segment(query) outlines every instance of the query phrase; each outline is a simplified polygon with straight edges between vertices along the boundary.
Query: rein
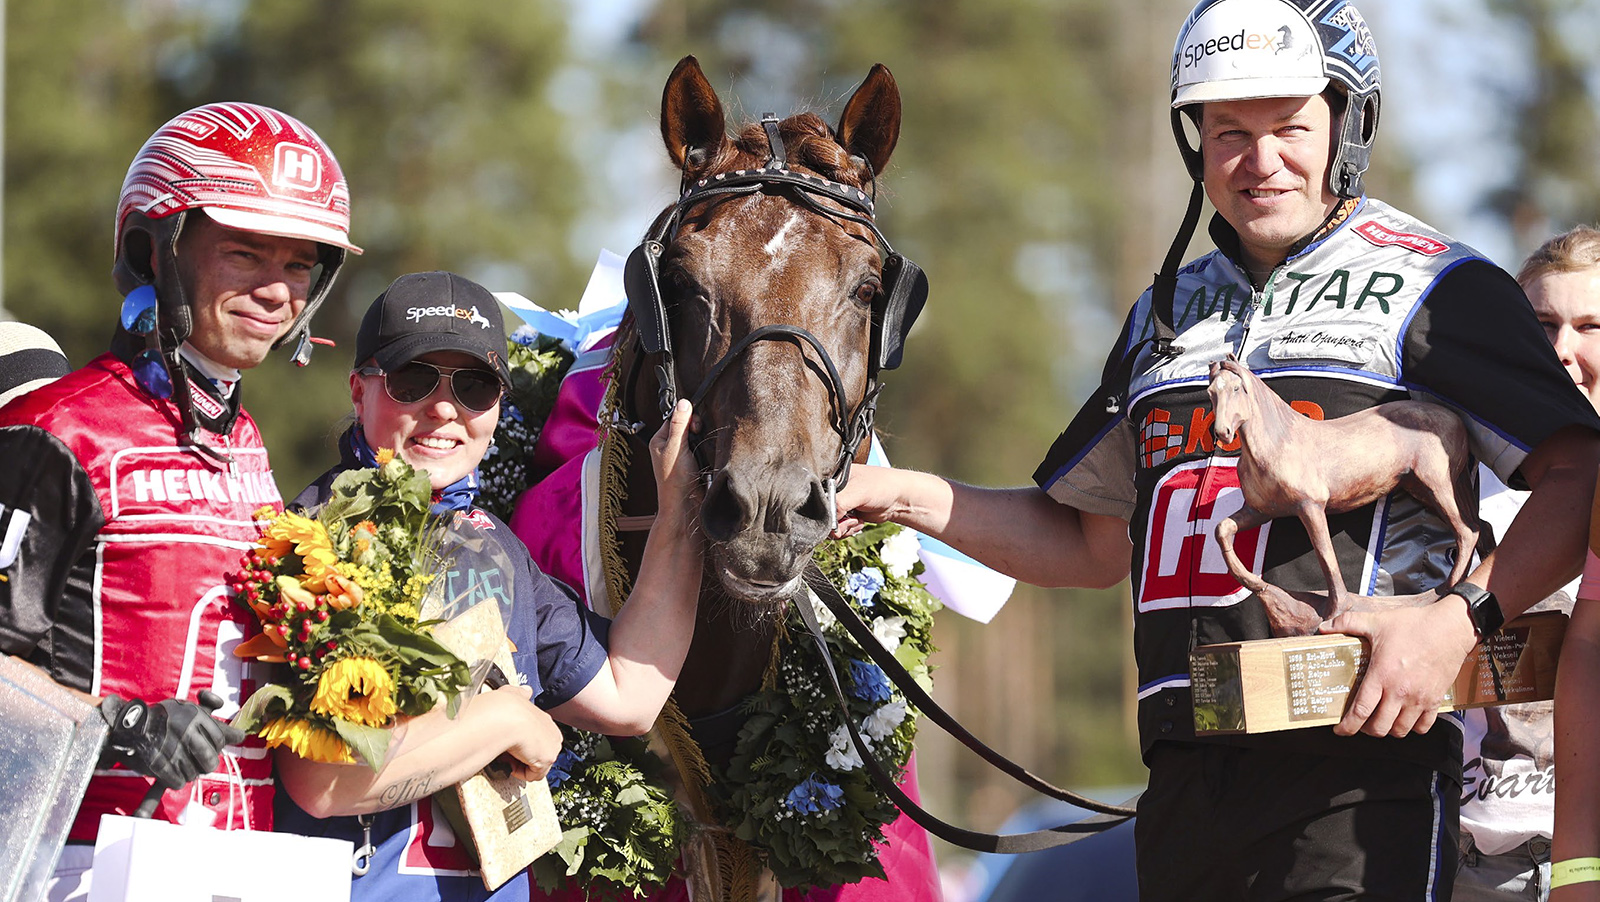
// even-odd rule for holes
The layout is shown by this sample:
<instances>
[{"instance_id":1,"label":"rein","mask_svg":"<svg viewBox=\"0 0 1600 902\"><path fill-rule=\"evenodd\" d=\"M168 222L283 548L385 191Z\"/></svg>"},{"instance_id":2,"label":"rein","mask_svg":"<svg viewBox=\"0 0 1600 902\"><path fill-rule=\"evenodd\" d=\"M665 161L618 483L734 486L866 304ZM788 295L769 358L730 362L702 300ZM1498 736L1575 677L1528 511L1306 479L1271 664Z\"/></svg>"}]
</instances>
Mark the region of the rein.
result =
<instances>
[{"instance_id":1,"label":"rein","mask_svg":"<svg viewBox=\"0 0 1600 902\"><path fill-rule=\"evenodd\" d=\"M825 574L813 563L806 568L805 581L810 591L796 595L795 603L823 659L846 726L856 750L874 781L908 817L932 834L952 844L978 852L1017 854L1069 844L1124 823L1137 813L1131 805L1112 805L1054 786L999 753L974 736L930 696L878 640ZM1003 773L1039 793L1098 813L1079 822L1021 834L994 834L957 827L933 815L907 796L877 760L848 713L848 705L816 614L813 598L822 602L857 643L916 708L952 736Z\"/></svg>"}]
</instances>

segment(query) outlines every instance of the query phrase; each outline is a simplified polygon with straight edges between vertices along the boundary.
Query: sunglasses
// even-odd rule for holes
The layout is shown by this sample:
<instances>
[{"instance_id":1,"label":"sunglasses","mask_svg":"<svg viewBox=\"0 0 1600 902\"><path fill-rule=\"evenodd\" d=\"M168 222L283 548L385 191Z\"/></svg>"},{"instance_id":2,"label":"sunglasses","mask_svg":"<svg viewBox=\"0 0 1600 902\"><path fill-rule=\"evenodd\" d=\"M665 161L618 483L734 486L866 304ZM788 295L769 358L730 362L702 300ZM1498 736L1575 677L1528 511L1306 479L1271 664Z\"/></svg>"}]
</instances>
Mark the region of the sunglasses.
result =
<instances>
[{"instance_id":1,"label":"sunglasses","mask_svg":"<svg viewBox=\"0 0 1600 902\"><path fill-rule=\"evenodd\" d=\"M431 396L443 378L449 381L453 398L460 406L479 413L490 410L499 402L503 394L502 384L495 373L486 369L471 367L450 367L413 360L389 372L375 366L362 367L356 371L362 375L383 375L386 393L397 403L408 404L419 402Z\"/></svg>"}]
</instances>

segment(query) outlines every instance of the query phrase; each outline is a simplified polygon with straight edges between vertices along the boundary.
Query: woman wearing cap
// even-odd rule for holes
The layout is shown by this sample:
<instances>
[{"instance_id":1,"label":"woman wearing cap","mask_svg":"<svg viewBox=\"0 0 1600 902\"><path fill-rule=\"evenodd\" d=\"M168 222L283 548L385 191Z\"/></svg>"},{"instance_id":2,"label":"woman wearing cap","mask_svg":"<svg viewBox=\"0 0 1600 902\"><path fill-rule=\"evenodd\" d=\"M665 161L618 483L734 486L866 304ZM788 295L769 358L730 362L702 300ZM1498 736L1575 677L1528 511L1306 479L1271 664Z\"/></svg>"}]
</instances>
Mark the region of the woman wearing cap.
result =
<instances>
[{"instance_id":1,"label":"woman wearing cap","mask_svg":"<svg viewBox=\"0 0 1600 902\"><path fill-rule=\"evenodd\" d=\"M376 775L365 765L314 764L279 748L278 829L343 838L377 847L368 872L354 881L352 897L424 899L528 898L525 873L487 895L464 846L437 815L428 795L476 773L504 752L519 761L530 778L542 777L560 750L561 735L551 719L614 736L646 733L673 687L690 641L702 567L701 546L690 521L696 483L692 457L684 451L690 406L683 401L650 445L662 504L630 602L612 623L587 611L565 587L541 573L506 525L475 506L477 467L493 438L502 394L510 379L505 361L506 339L498 303L485 288L451 272L402 275L371 305L361 325L350 383L356 421L341 438L341 462L296 498L295 505L311 510L326 502L333 477L346 470L376 465L376 449L385 448L430 476L437 512L456 512L449 528L464 546L489 546L496 554L452 563L470 579L509 585L514 598L508 628L525 686L508 685L477 697L453 721L438 710L397 727L389 761Z\"/></svg>"}]
</instances>

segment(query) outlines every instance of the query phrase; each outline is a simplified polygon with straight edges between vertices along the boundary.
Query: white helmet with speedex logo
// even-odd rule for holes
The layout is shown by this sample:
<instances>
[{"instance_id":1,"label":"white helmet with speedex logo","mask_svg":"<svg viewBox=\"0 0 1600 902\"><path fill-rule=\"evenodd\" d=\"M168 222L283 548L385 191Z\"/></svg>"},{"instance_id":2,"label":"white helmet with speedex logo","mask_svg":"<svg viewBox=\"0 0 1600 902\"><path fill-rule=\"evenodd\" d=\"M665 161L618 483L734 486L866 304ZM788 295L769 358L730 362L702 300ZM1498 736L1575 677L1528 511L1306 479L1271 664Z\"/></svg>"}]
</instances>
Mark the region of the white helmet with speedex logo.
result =
<instances>
[{"instance_id":1,"label":"white helmet with speedex logo","mask_svg":"<svg viewBox=\"0 0 1600 902\"><path fill-rule=\"evenodd\" d=\"M1172 126L1192 178L1201 180L1201 152L1187 143L1177 111L1184 110L1198 116L1198 104L1216 101L1315 96L1332 84L1345 99L1342 111L1337 103L1333 111L1337 141L1329 170L1329 189L1340 197L1357 197L1362 191L1361 178L1367 167L1378 120L1381 74L1375 41L1360 12L1347 0L1201 0L1186 20L1175 45L1171 73Z\"/></svg>"}]
</instances>

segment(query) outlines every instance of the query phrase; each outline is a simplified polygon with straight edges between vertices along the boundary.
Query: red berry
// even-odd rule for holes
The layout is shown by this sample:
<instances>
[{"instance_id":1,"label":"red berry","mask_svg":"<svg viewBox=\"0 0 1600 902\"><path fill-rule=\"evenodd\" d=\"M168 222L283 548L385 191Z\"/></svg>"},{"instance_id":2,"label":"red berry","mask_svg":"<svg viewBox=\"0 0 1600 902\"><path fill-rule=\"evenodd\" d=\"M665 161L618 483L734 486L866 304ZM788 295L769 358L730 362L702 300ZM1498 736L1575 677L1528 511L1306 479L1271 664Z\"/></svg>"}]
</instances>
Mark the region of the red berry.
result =
<instances>
[{"instance_id":1,"label":"red berry","mask_svg":"<svg viewBox=\"0 0 1600 902\"><path fill-rule=\"evenodd\" d=\"M329 612L325 609L319 609L316 613L317 622L325 622L329 620L330 616Z\"/></svg>"},{"instance_id":2,"label":"red berry","mask_svg":"<svg viewBox=\"0 0 1600 902\"><path fill-rule=\"evenodd\" d=\"M300 669L305 670L309 670L312 666L312 662L310 658L302 655L297 662Z\"/></svg>"}]
</instances>

